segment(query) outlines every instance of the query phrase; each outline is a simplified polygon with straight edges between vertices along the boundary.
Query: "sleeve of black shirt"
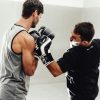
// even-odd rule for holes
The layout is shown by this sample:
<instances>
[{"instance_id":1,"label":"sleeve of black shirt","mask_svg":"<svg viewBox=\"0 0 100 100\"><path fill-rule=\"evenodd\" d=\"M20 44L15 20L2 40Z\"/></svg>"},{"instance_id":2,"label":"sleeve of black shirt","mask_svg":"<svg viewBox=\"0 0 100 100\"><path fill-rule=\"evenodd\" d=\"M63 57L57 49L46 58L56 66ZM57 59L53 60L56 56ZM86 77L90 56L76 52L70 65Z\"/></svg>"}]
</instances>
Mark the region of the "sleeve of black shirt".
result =
<instances>
[{"instance_id":1,"label":"sleeve of black shirt","mask_svg":"<svg viewBox=\"0 0 100 100\"><path fill-rule=\"evenodd\" d=\"M64 74L66 72L72 67L73 62L71 54L71 52L69 50L65 53L64 53L62 57L58 59L58 61L57 62L60 67L60 68Z\"/></svg>"}]
</instances>

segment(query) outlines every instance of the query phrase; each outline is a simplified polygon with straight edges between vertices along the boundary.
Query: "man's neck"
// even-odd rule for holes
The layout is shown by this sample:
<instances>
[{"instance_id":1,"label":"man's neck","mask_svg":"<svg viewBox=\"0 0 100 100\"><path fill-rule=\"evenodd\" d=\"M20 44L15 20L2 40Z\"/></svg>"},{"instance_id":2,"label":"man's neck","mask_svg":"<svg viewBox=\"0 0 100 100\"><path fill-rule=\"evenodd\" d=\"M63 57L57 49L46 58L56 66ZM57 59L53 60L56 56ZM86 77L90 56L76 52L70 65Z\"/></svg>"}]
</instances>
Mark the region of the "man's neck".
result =
<instances>
[{"instance_id":1,"label":"man's neck","mask_svg":"<svg viewBox=\"0 0 100 100\"><path fill-rule=\"evenodd\" d=\"M22 25L20 26L24 27L28 32L31 27L31 21L28 19L21 18L20 20L15 23L18 25Z\"/></svg>"}]
</instances>

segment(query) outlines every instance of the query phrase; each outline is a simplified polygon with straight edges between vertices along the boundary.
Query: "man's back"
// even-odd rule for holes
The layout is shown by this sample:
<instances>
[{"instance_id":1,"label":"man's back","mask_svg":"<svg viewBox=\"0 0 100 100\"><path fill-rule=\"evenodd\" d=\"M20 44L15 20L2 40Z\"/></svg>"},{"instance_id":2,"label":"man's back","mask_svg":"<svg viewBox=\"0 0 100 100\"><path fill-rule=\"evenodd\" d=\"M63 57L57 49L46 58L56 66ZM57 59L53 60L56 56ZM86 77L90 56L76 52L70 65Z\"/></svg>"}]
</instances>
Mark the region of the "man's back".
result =
<instances>
[{"instance_id":1,"label":"man's back","mask_svg":"<svg viewBox=\"0 0 100 100\"><path fill-rule=\"evenodd\" d=\"M88 95L88 98L95 98L97 96L98 92L98 83L99 69L98 71L99 63L100 56L99 54L100 46L98 48L97 46L98 44L99 46L100 44L99 44L95 42L94 44L94 41L90 47L80 47L82 46L71 48L73 49L69 51L72 52L72 56L73 56L71 60L73 61L72 66L68 71L67 81L68 83L67 85L70 90L71 94L72 95L76 95L78 97L79 95L80 99L82 96L82 98L86 96L86 99ZM100 41L99 39L98 41Z\"/></svg>"}]
</instances>

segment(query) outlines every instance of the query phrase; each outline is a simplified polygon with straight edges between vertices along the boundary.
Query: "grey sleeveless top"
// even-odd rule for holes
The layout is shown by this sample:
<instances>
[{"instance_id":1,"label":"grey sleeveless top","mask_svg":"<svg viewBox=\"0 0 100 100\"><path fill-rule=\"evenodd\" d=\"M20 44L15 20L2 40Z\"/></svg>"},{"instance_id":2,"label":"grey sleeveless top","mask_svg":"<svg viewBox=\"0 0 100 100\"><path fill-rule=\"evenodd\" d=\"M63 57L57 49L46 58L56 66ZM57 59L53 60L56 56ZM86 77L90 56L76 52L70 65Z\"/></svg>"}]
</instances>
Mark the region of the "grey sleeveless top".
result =
<instances>
[{"instance_id":1,"label":"grey sleeveless top","mask_svg":"<svg viewBox=\"0 0 100 100\"><path fill-rule=\"evenodd\" d=\"M4 86L2 85L6 85L13 90L12 91L12 92L21 93L25 94L26 96L29 87L30 77L26 75L25 74L23 70L22 63L22 56L21 54L17 54L13 52L12 47L12 43L13 39L17 36L16 35L22 31L26 31L26 29L24 27L14 24L10 29L5 35L3 46L2 51L2 55L1 64L0 68L1 66L0 75L1 73L0 78L0 87Z\"/></svg>"}]
</instances>

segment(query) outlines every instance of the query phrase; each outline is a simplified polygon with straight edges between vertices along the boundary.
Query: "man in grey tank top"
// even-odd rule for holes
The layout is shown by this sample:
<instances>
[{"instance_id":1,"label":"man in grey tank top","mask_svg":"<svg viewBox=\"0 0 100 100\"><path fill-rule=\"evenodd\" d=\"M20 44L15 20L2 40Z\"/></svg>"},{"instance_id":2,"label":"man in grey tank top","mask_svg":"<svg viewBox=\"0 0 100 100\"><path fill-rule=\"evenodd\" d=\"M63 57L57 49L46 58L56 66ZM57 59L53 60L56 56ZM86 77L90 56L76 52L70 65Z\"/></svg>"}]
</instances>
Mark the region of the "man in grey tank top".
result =
<instances>
[{"instance_id":1,"label":"man in grey tank top","mask_svg":"<svg viewBox=\"0 0 100 100\"><path fill-rule=\"evenodd\" d=\"M26 0L23 5L22 15L20 19L13 25L5 35L2 51L2 57L0 75L0 100L24 100L27 98L25 97L28 91L30 79L30 75L31 77L34 73L37 67L38 59L37 60L34 56L34 52L33 52L35 48L35 41L34 39L28 32L30 28L34 28L38 22L40 18L43 13L43 4L38 0Z\"/></svg>"}]
</instances>

